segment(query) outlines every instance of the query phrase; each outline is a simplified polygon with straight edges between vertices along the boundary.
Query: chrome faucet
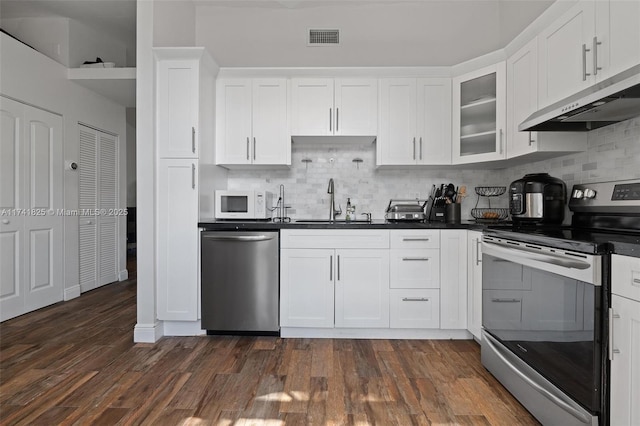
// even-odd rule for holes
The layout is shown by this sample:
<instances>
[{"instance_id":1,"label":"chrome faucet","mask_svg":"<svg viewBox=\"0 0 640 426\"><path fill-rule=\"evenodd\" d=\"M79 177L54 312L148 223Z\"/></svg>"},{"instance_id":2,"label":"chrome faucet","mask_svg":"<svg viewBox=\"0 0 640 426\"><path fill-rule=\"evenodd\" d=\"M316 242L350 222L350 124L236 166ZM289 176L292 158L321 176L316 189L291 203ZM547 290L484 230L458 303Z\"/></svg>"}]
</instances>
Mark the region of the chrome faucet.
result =
<instances>
[{"instance_id":1,"label":"chrome faucet","mask_svg":"<svg viewBox=\"0 0 640 426\"><path fill-rule=\"evenodd\" d=\"M336 217L342 213L341 206L337 211L335 208L335 197L334 182L333 178L330 178L327 193L330 194L330 203L329 210L330 208L329 217L330 221L334 221Z\"/></svg>"}]
</instances>

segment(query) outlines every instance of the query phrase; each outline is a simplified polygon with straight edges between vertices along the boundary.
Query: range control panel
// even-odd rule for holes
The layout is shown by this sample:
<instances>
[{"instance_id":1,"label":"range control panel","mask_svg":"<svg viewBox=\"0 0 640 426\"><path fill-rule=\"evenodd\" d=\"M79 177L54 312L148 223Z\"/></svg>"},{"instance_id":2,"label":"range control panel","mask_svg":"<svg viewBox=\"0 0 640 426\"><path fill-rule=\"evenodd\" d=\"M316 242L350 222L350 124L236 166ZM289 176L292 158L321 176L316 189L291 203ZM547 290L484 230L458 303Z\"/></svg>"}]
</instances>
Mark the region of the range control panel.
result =
<instances>
[{"instance_id":1,"label":"range control panel","mask_svg":"<svg viewBox=\"0 0 640 426\"><path fill-rule=\"evenodd\" d=\"M640 183L629 183L625 184L619 184L615 185L611 199L612 201L619 200L640 200Z\"/></svg>"},{"instance_id":2,"label":"range control panel","mask_svg":"<svg viewBox=\"0 0 640 426\"><path fill-rule=\"evenodd\" d=\"M577 212L600 212L623 213L634 213L640 211L640 180L637 179L633 180L591 183L574 185L570 193L569 206L570 210Z\"/></svg>"}]
</instances>

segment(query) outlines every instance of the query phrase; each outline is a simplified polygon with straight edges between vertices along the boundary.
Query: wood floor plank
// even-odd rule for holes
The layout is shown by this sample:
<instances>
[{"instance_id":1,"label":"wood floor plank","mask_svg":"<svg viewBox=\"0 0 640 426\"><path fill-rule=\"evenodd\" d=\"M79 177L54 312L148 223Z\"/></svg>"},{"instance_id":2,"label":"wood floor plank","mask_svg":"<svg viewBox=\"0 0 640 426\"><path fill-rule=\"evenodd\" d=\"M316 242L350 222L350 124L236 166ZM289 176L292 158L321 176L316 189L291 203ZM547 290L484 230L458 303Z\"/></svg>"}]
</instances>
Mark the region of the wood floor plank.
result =
<instances>
[{"instance_id":1,"label":"wood floor plank","mask_svg":"<svg viewBox=\"0 0 640 426\"><path fill-rule=\"evenodd\" d=\"M54 305L0 324L0 424L95 425L261 425L429 425L433 424L486 425L537 425L536 421L496 380L481 364L479 345L473 341L429 340L282 339L277 337L225 336L167 337L154 344L134 343L136 285L134 280L99 288L71 301Z\"/></svg>"}]
</instances>

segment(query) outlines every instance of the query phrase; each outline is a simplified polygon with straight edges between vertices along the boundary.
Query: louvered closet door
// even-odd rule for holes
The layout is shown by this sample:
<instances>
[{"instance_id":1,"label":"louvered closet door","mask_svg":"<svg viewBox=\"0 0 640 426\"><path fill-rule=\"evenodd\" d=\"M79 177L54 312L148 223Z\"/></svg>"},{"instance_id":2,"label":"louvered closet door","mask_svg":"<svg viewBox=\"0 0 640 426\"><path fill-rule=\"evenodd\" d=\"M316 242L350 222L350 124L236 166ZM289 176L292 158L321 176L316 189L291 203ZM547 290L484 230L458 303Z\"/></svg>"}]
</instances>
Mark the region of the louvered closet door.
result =
<instances>
[{"instance_id":1,"label":"louvered closet door","mask_svg":"<svg viewBox=\"0 0 640 426\"><path fill-rule=\"evenodd\" d=\"M98 194L97 187L97 156L98 132L80 125L79 172L79 207L81 214L79 218L79 271L81 292L97 288L97 217L93 213L98 207L97 198Z\"/></svg>"},{"instance_id":2,"label":"louvered closet door","mask_svg":"<svg viewBox=\"0 0 640 426\"><path fill-rule=\"evenodd\" d=\"M100 286L118 280L117 261L117 234L118 216L113 212L118 208L117 197L117 137L99 132L98 195L98 203L101 213L98 223L98 248L99 252L98 273L98 280Z\"/></svg>"}]
</instances>

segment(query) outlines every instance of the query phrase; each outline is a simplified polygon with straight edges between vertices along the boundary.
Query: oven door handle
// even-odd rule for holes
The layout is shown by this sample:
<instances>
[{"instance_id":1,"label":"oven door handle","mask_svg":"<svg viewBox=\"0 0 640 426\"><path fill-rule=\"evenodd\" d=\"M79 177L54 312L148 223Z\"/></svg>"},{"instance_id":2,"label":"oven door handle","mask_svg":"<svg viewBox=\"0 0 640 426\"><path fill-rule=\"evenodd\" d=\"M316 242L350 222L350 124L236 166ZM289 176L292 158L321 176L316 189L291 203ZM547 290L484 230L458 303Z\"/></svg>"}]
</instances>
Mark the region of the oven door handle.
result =
<instances>
[{"instance_id":1,"label":"oven door handle","mask_svg":"<svg viewBox=\"0 0 640 426\"><path fill-rule=\"evenodd\" d=\"M565 401L559 396L554 394L518 369L502 352L495 344L495 339L487 333L483 333L483 340L482 344L487 344L494 353L497 356L501 359L503 363L524 381L542 395L584 424L591 424L591 419L586 415L575 408Z\"/></svg>"},{"instance_id":2,"label":"oven door handle","mask_svg":"<svg viewBox=\"0 0 640 426\"><path fill-rule=\"evenodd\" d=\"M485 253L484 248L482 253L489 254L495 254L507 260L513 260L517 262L520 259L535 261L551 264L562 267L582 270L589 269L592 265L588 262L582 261L578 259L568 258L564 256L545 253L545 254L535 252L533 248L529 250L517 246L507 245L508 246L493 242L489 242L485 240L483 244L489 248L490 253Z\"/></svg>"}]
</instances>

